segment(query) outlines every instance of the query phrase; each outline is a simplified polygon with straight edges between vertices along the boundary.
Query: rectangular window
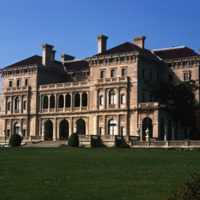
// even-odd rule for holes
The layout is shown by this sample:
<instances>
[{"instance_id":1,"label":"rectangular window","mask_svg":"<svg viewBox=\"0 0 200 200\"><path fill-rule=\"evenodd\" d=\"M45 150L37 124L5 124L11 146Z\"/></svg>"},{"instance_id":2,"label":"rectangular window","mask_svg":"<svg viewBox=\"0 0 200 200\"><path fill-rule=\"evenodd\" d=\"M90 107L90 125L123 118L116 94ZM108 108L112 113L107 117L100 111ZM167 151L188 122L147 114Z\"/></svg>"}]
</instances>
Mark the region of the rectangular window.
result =
<instances>
[{"instance_id":1,"label":"rectangular window","mask_svg":"<svg viewBox=\"0 0 200 200\"><path fill-rule=\"evenodd\" d=\"M103 71L101 71L101 73L100 77L103 78L105 77L105 72Z\"/></svg>"},{"instance_id":2,"label":"rectangular window","mask_svg":"<svg viewBox=\"0 0 200 200\"><path fill-rule=\"evenodd\" d=\"M9 87L12 87L12 81L9 81Z\"/></svg>"},{"instance_id":3,"label":"rectangular window","mask_svg":"<svg viewBox=\"0 0 200 200\"><path fill-rule=\"evenodd\" d=\"M189 74L188 73L184 73L184 81L188 81L189 79Z\"/></svg>"},{"instance_id":4,"label":"rectangular window","mask_svg":"<svg viewBox=\"0 0 200 200\"><path fill-rule=\"evenodd\" d=\"M28 86L28 79L25 79L25 86Z\"/></svg>"},{"instance_id":5,"label":"rectangular window","mask_svg":"<svg viewBox=\"0 0 200 200\"><path fill-rule=\"evenodd\" d=\"M145 102L145 93L142 93L142 102Z\"/></svg>"},{"instance_id":6,"label":"rectangular window","mask_svg":"<svg viewBox=\"0 0 200 200\"><path fill-rule=\"evenodd\" d=\"M10 136L10 131L11 130L7 129L7 136Z\"/></svg>"},{"instance_id":7,"label":"rectangular window","mask_svg":"<svg viewBox=\"0 0 200 200\"><path fill-rule=\"evenodd\" d=\"M121 135L124 136L125 136L125 127L123 125L121 128Z\"/></svg>"},{"instance_id":8,"label":"rectangular window","mask_svg":"<svg viewBox=\"0 0 200 200\"><path fill-rule=\"evenodd\" d=\"M103 105L105 103L103 102L104 100L103 96L100 96L100 105Z\"/></svg>"},{"instance_id":9,"label":"rectangular window","mask_svg":"<svg viewBox=\"0 0 200 200\"><path fill-rule=\"evenodd\" d=\"M142 76L144 79L145 76L145 72L143 68L142 70Z\"/></svg>"},{"instance_id":10,"label":"rectangular window","mask_svg":"<svg viewBox=\"0 0 200 200\"><path fill-rule=\"evenodd\" d=\"M21 86L20 85L20 80L17 80L17 87Z\"/></svg>"},{"instance_id":11,"label":"rectangular window","mask_svg":"<svg viewBox=\"0 0 200 200\"><path fill-rule=\"evenodd\" d=\"M126 76L126 69L122 69L122 75L123 77Z\"/></svg>"},{"instance_id":12,"label":"rectangular window","mask_svg":"<svg viewBox=\"0 0 200 200\"><path fill-rule=\"evenodd\" d=\"M112 78L115 77L115 70L111 70L111 76Z\"/></svg>"},{"instance_id":13,"label":"rectangular window","mask_svg":"<svg viewBox=\"0 0 200 200\"><path fill-rule=\"evenodd\" d=\"M125 95L123 93L121 96L121 104L125 104Z\"/></svg>"},{"instance_id":14,"label":"rectangular window","mask_svg":"<svg viewBox=\"0 0 200 200\"><path fill-rule=\"evenodd\" d=\"M103 127L100 127L100 135L103 135Z\"/></svg>"},{"instance_id":15,"label":"rectangular window","mask_svg":"<svg viewBox=\"0 0 200 200\"><path fill-rule=\"evenodd\" d=\"M27 107L27 102L25 100L23 104L23 109L25 110Z\"/></svg>"},{"instance_id":16,"label":"rectangular window","mask_svg":"<svg viewBox=\"0 0 200 200\"><path fill-rule=\"evenodd\" d=\"M6 109L11 110L11 102L8 102L8 108Z\"/></svg>"},{"instance_id":17,"label":"rectangular window","mask_svg":"<svg viewBox=\"0 0 200 200\"><path fill-rule=\"evenodd\" d=\"M150 72L150 80L152 80L152 72Z\"/></svg>"}]
</instances>

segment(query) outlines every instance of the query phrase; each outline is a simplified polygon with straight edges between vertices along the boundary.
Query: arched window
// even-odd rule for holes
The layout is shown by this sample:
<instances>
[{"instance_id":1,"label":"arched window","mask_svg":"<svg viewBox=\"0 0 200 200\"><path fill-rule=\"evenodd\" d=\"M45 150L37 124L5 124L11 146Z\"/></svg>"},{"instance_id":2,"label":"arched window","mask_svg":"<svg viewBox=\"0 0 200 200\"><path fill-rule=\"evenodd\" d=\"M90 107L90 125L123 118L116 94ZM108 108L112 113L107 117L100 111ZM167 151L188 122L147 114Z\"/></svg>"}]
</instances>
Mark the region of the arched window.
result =
<instances>
[{"instance_id":1,"label":"arched window","mask_svg":"<svg viewBox=\"0 0 200 200\"><path fill-rule=\"evenodd\" d=\"M46 94L43 99L43 109L47 109L48 107L48 96Z\"/></svg>"},{"instance_id":2,"label":"arched window","mask_svg":"<svg viewBox=\"0 0 200 200\"><path fill-rule=\"evenodd\" d=\"M16 97L15 102L15 110L19 110L20 104L19 97Z\"/></svg>"},{"instance_id":3,"label":"arched window","mask_svg":"<svg viewBox=\"0 0 200 200\"><path fill-rule=\"evenodd\" d=\"M64 106L64 96L61 94L59 97L59 108L63 108Z\"/></svg>"},{"instance_id":4,"label":"arched window","mask_svg":"<svg viewBox=\"0 0 200 200\"><path fill-rule=\"evenodd\" d=\"M80 95L81 94L77 93L75 95L75 107L80 107Z\"/></svg>"},{"instance_id":5,"label":"arched window","mask_svg":"<svg viewBox=\"0 0 200 200\"><path fill-rule=\"evenodd\" d=\"M19 123L17 123L19 122L15 123L14 128L14 134L19 134L19 129L20 131L19 127Z\"/></svg>"},{"instance_id":6,"label":"arched window","mask_svg":"<svg viewBox=\"0 0 200 200\"><path fill-rule=\"evenodd\" d=\"M116 121L113 119L112 118L109 122L108 127L109 125L108 135L116 135Z\"/></svg>"},{"instance_id":7,"label":"arched window","mask_svg":"<svg viewBox=\"0 0 200 200\"><path fill-rule=\"evenodd\" d=\"M87 106L87 93L84 92L82 95L82 106Z\"/></svg>"},{"instance_id":8,"label":"arched window","mask_svg":"<svg viewBox=\"0 0 200 200\"><path fill-rule=\"evenodd\" d=\"M50 108L55 108L55 99L54 95L51 95L50 100Z\"/></svg>"},{"instance_id":9,"label":"arched window","mask_svg":"<svg viewBox=\"0 0 200 200\"><path fill-rule=\"evenodd\" d=\"M116 98L115 91L113 90L111 90L109 94L109 104L115 104L116 102Z\"/></svg>"},{"instance_id":10,"label":"arched window","mask_svg":"<svg viewBox=\"0 0 200 200\"><path fill-rule=\"evenodd\" d=\"M70 94L67 94L66 97L66 107L70 107L71 105L71 98Z\"/></svg>"}]
</instances>

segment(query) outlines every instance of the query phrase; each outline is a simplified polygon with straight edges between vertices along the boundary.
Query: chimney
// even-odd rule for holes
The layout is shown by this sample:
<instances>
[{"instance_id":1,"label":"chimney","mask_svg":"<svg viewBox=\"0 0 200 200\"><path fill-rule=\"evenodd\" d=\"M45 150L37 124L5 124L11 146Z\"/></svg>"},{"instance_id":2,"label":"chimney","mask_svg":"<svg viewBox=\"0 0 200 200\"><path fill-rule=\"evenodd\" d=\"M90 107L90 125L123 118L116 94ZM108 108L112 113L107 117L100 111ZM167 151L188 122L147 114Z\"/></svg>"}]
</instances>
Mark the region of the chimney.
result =
<instances>
[{"instance_id":1,"label":"chimney","mask_svg":"<svg viewBox=\"0 0 200 200\"><path fill-rule=\"evenodd\" d=\"M43 50L42 60L42 64L45 66L50 67L52 66L52 58L53 56L52 57L52 53L53 55L52 50L54 46L47 44L42 44Z\"/></svg>"},{"instance_id":2,"label":"chimney","mask_svg":"<svg viewBox=\"0 0 200 200\"><path fill-rule=\"evenodd\" d=\"M98 40L98 54L103 52L106 51L107 47L107 41L108 37L103 35L98 35L96 36Z\"/></svg>"},{"instance_id":3,"label":"chimney","mask_svg":"<svg viewBox=\"0 0 200 200\"><path fill-rule=\"evenodd\" d=\"M55 59L55 55L56 51L54 50L52 50L51 55L51 61L53 62Z\"/></svg>"},{"instance_id":4,"label":"chimney","mask_svg":"<svg viewBox=\"0 0 200 200\"><path fill-rule=\"evenodd\" d=\"M133 41L135 45L139 46L140 48L144 49L144 44L146 37L144 36L140 36L136 37L133 37Z\"/></svg>"},{"instance_id":5,"label":"chimney","mask_svg":"<svg viewBox=\"0 0 200 200\"><path fill-rule=\"evenodd\" d=\"M75 57L65 54L60 54L61 58L62 63L63 62L71 60L74 60Z\"/></svg>"}]
</instances>

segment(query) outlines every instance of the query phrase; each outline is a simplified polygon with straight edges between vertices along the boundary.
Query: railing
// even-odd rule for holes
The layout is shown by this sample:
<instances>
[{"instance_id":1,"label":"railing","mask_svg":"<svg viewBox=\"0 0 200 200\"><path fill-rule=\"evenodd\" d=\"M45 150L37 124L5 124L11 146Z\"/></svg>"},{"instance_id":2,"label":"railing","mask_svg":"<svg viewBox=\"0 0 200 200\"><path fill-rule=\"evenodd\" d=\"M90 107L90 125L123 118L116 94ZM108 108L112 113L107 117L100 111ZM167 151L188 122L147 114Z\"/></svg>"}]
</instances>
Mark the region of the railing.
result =
<instances>
[{"instance_id":1,"label":"railing","mask_svg":"<svg viewBox=\"0 0 200 200\"><path fill-rule=\"evenodd\" d=\"M6 89L6 92L18 92L21 91L19 92L24 91L28 91L29 87L30 86L22 86L20 87L10 87Z\"/></svg>"},{"instance_id":2,"label":"railing","mask_svg":"<svg viewBox=\"0 0 200 200\"><path fill-rule=\"evenodd\" d=\"M76 86L80 87L89 85L89 81L82 81L78 82L74 82L60 83L55 84L41 85L39 87L40 92L41 90L52 89L68 88L69 87Z\"/></svg>"},{"instance_id":3,"label":"railing","mask_svg":"<svg viewBox=\"0 0 200 200\"><path fill-rule=\"evenodd\" d=\"M152 108L165 107L165 105L163 104L158 103L160 102L148 102L144 103L139 103L138 107L141 108Z\"/></svg>"},{"instance_id":4,"label":"railing","mask_svg":"<svg viewBox=\"0 0 200 200\"><path fill-rule=\"evenodd\" d=\"M111 83L122 82L127 82L128 81L128 77L114 77L116 78L111 78L97 79L96 84L101 83L105 83L103 84L107 83Z\"/></svg>"}]
</instances>

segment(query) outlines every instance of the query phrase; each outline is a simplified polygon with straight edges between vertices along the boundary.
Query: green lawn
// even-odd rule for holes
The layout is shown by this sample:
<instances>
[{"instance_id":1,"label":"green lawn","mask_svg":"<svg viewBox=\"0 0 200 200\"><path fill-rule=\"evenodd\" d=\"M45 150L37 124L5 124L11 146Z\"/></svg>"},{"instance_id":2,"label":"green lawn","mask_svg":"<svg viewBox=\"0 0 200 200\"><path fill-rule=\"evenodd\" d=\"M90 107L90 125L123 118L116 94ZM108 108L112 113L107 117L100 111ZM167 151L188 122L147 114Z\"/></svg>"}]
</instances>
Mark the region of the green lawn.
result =
<instances>
[{"instance_id":1,"label":"green lawn","mask_svg":"<svg viewBox=\"0 0 200 200\"><path fill-rule=\"evenodd\" d=\"M189 175L194 172L200 172L200 151L151 150L106 148L15 148L0 148L0 200L4 199L9 200L13 199L20 200L68 200L83 200L92 199L96 200L100 199L105 200L135 200L139 199L144 200L161 200L167 197L185 181L189 179Z\"/></svg>"}]
</instances>

